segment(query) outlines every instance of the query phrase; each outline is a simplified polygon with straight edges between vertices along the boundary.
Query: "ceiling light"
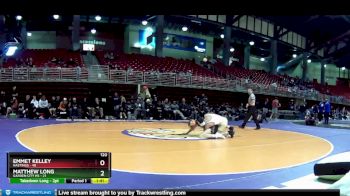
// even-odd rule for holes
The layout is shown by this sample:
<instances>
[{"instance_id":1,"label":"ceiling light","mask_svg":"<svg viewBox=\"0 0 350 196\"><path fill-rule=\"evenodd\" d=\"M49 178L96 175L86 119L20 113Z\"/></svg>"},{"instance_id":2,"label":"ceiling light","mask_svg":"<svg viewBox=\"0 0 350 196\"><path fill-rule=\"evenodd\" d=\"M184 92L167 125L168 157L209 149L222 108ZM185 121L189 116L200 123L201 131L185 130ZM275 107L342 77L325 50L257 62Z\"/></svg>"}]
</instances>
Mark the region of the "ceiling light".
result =
<instances>
[{"instance_id":1,"label":"ceiling light","mask_svg":"<svg viewBox=\"0 0 350 196\"><path fill-rule=\"evenodd\" d=\"M96 17L95 15L95 20L98 21L102 20L101 19L101 16L97 15Z\"/></svg>"}]
</instances>

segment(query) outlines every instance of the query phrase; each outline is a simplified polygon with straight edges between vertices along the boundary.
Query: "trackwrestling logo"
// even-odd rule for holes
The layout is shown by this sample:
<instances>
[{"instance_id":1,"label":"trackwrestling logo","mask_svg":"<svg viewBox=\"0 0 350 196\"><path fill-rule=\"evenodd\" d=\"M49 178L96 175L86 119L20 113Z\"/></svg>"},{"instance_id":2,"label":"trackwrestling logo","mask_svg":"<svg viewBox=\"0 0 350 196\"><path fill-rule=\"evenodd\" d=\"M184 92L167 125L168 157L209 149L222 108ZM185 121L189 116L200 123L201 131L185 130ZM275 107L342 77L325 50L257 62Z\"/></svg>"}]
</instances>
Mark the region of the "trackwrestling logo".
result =
<instances>
[{"instance_id":1,"label":"trackwrestling logo","mask_svg":"<svg viewBox=\"0 0 350 196\"><path fill-rule=\"evenodd\" d=\"M139 137L143 138L154 139L173 140L202 140L206 138L203 138L199 137L199 135L186 135L182 134L189 130L181 129L164 129L160 128L156 129L150 129L152 128L148 129L132 129L123 131L122 133L131 136Z\"/></svg>"}]
</instances>

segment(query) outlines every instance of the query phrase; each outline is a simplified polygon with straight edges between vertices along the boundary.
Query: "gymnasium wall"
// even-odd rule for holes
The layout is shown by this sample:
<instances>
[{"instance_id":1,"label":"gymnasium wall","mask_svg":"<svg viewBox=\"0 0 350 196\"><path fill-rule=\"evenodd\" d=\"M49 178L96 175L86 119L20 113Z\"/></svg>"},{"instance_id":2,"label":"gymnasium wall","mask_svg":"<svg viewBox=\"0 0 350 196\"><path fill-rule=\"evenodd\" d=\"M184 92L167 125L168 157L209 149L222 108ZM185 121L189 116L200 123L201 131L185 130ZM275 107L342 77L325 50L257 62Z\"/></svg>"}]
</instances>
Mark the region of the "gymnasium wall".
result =
<instances>
[{"instance_id":1,"label":"gymnasium wall","mask_svg":"<svg viewBox=\"0 0 350 196\"><path fill-rule=\"evenodd\" d=\"M80 33L80 40L83 41L94 41L100 44L95 44L95 50L99 50L116 51L122 51L123 49L124 41L112 33L100 32L95 33L97 34L91 34L90 32ZM80 43L81 49L82 47L82 43Z\"/></svg>"},{"instance_id":2,"label":"gymnasium wall","mask_svg":"<svg viewBox=\"0 0 350 196\"><path fill-rule=\"evenodd\" d=\"M27 49L56 49L56 31L31 31L32 35L33 36L27 37Z\"/></svg>"},{"instance_id":3,"label":"gymnasium wall","mask_svg":"<svg viewBox=\"0 0 350 196\"><path fill-rule=\"evenodd\" d=\"M60 34L55 31L31 31L32 35L33 36L27 37L27 49L72 49L72 43L70 34L64 34L60 33ZM98 50L123 51L123 40L119 38L112 33L99 32L94 35L89 32L85 32L80 34L80 41L88 41L95 42L95 49ZM80 43L81 48L82 50L82 43Z\"/></svg>"},{"instance_id":4,"label":"gymnasium wall","mask_svg":"<svg viewBox=\"0 0 350 196\"><path fill-rule=\"evenodd\" d=\"M250 69L253 70L266 70L264 71L269 72L269 62L267 61L262 62L260 59L260 57L258 57L251 55L250 58Z\"/></svg>"},{"instance_id":5,"label":"gymnasium wall","mask_svg":"<svg viewBox=\"0 0 350 196\"><path fill-rule=\"evenodd\" d=\"M336 85L337 81L337 78L348 78L347 71L342 71L340 68L340 76L339 73L339 68L334 64L327 64L326 68L325 69L325 82L326 82L330 85ZM318 62L314 62L316 63L312 63L308 64L308 68L307 75L309 79L317 79L318 82L320 82L321 72L321 64Z\"/></svg>"},{"instance_id":6,"label":"gymnasium wall","mask_svg":"<svg viewBox=\"0 0 350 196\"><path fill-rule=\"evenodd\" d=\"M334 64L327 64L326 68L325 69L325 82L326 82L330 85L336 85L337 81L337 78L348 78L348 70L344 71L340 70L340 77L339 74L339 68ZM312 62L308 64L308 65L306 77L312 81L313 79L317 79L318 83L320 83L321 79L321 66L320 62ZM251 55L250 60L250 69L255 70L264 70L268 72L269 70L269 65L267 61L263 62L260 61L260 58ZM288 71L284 72L290 76L302 78L302 72L301 63L300 63L294 68L290 69Z\"/></svg>"},{"instance_id":7,"label":"gymnasium wall","mask_svg":"<svg viewBox=\"0 0 350 196\"><path fill-rule=\"evenodd\" d=\"M285 72L287 73L287 74L293 77L297 77L302 78L302 72L303 72L302 70L301 63L300 63L293 68Z\"/></svg>"}]
</instances>

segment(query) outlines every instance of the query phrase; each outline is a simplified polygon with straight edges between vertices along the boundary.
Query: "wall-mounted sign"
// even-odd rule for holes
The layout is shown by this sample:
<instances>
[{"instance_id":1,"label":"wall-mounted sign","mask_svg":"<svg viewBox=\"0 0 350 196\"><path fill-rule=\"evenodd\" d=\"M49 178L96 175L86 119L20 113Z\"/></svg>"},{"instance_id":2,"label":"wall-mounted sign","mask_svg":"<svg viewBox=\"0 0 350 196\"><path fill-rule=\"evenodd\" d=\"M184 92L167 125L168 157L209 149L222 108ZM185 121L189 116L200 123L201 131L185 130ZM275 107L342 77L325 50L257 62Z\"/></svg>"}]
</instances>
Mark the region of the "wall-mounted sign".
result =
<instances>
[{"instance_id":1,"label":"wall-mounted sign","mask_svg":"<svg viewBox=\"0 0 350 196\"><path fill-rule=\"evenodd\" d=\"M139 32L139 42L135 43L134 46L134 47L141 48L148 48L150 49L155 48L155 37L153 37L154 30L150 27L145 28L147 29L141 30Z\"/></svg>"},{"instance_id":2,"label":"wall-mounted sign","mask_svg":"<svg viewBox=\"0 0 350 196\"><path fill-rule=\"evenodd\" d=\"M93 44L83 44L83 51L95 51L95 45Z\"/></svg>"},{"instance_id":3,"label":"wall-mounted sign","mask_svg":"<svg viewBox=\"0 0 350 196\"><path fill-rule=\"evenodd\" d=\"M163 47L165 48L169 48L188 51L203 53L205 53L206 49L206 40L202 39L185 36L173 34L169 34L165 33L164 36L163 43ZM151 27L147 27L147 28L143 30L139 30L139 42L135 43L133 47L142 48L148 48L150 49L155 48L155 42L154 31Z\"/></svg>"},{"instance_id":4,"label":"wall-mounted sign","mask_svg":"<svg viewBox=\"0 0 350 196\"><path fill-rule=\"evenodd\" d=\"M204 53L206 50L206 40L197 38L179 35L173 34L166 34L164 35L163 46L166 48L170 48L195 52Z\"/></svg>"},{"instance_id":5,"label":"wall-mounted sign","mask_svg":"<svg viewBox=\"0 0 350 196\"><path fill-rule=\"evenodd\" d=\"M88 44L101 45L105 45L107 44L103 41L95 40L80 40L80 44Z\"/></svg>"}]
</instances>

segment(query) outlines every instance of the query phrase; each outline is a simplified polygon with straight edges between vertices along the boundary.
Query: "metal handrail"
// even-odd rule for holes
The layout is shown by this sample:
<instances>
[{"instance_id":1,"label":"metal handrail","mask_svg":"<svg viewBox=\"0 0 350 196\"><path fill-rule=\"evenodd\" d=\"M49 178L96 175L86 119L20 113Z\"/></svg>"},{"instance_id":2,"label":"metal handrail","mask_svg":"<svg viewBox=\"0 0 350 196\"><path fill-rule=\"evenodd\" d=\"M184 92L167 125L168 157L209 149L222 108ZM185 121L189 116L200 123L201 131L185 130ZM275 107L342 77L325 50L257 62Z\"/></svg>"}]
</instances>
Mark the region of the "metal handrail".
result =
<instances>
[{"instance_id":1,"label":"metal handrail","mask_svg":"<svg viewBox=\"0 0 350 196\"><path fill-rule=\"evenodd\" d=\"M245 80L239 79L234 80L199 76L186 74L150 72L132 71L119 70L115 69L110 69L105 66L98 67L98 65L94 65L95 70L84 68L4 68L0 69L0 81L3 82L28 81L40 81L44 82L49 81L55 81L86 82L95 82L101 79L97 77L90 77L101 72L107 77L102 81L107 83L130 84L144 84L177 87L196 88L236 92L245 92L247 88L252 88L256 94L260 94L285 97L306 99L309 100L319 101L323 98L327 98L334 103L346 105L350 105L350 100L340 96L333 96L322 94L315 90L309 90L294 89L282 86L277 86L277 88L271 85L266 85L252 82L246 83Z\"/></svg>"}]
</instances>

